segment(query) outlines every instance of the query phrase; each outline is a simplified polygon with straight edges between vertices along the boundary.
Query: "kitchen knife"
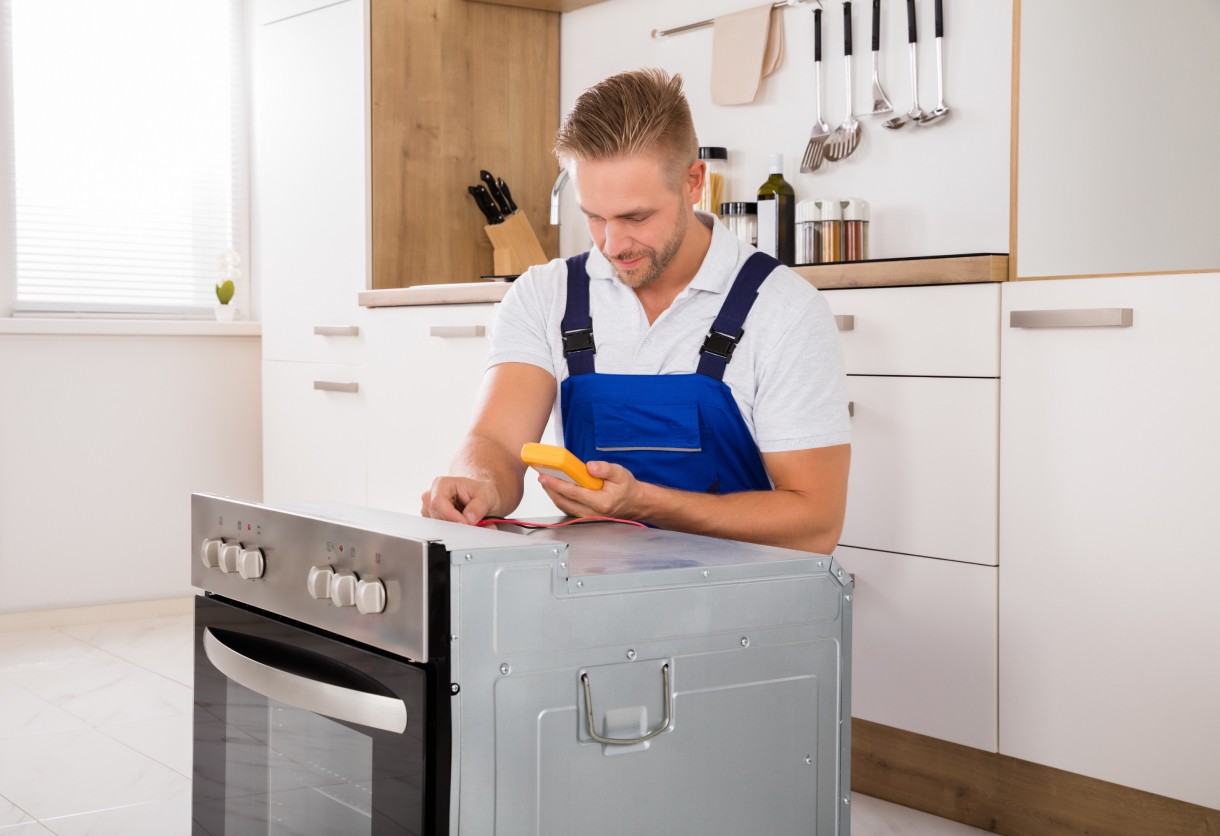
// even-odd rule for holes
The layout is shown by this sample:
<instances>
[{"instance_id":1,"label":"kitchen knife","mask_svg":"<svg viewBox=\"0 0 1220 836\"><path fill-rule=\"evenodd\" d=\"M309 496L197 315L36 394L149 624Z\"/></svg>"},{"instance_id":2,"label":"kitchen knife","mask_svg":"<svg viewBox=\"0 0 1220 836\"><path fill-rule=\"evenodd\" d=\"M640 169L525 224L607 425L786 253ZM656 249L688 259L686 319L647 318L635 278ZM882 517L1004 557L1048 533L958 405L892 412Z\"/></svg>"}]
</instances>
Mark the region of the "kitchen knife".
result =
<instances>
[{"instance_id":1,"label":"kitchen knife","mask_svg":"<svg viewBox=\"0 0 1220 836\"><path fill-rule=\"evenodd\" d=\"M512 214L508 203L501 192L495 177L488 170L480 170L480 177L486 185L486 188L500 213L505 215Z\"/></svg>"},{"instance_id":2,"label":"kitchen knife","mask_svg":"<svg viewBox=\"0 0 1220 836\"><path fill-rule=\"evenodd\" d=\"M510 214L518 211L518 207L514 200L506 183L502 178L497 178L497 185L508 206Z\"/></svg>"},{"instance_id":3,"label":"kitchen knife","mask_svg":"<svg viewBox=\"0 0 1220 836\"><path fill-rule=\"evenodd\" d=\"M493 225L503 223L504 219L503 215L495 204L487 189L481 185L468 187L468 191L474 198L477 205L484 215L488 223Z\"/></svg>"}]
</instances>

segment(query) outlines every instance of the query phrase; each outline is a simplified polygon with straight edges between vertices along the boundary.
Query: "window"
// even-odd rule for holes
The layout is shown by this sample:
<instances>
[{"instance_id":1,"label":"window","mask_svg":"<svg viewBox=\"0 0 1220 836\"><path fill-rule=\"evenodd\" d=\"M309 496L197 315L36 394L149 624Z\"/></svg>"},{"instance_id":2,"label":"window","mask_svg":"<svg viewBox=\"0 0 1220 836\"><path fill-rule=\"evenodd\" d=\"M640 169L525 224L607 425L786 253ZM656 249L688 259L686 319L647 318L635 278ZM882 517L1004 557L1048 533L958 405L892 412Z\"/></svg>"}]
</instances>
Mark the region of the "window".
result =
<instances>
[{"instance_id":1,"label":"window","mask_svg":"<svg viewBox=\"0 0 1220 836\"><path fill-rule=\"evenodd\" d=\"M0 199L10 201L14 312L31 313L191 316L210 312L224 252L246 250L246 168L244 98L244 26L241 0L0 0L1 39L12 64L0 76L11 88L0 93L0 127L12 151L8 189L0 183Z\"/></svg>"}]
</instances>

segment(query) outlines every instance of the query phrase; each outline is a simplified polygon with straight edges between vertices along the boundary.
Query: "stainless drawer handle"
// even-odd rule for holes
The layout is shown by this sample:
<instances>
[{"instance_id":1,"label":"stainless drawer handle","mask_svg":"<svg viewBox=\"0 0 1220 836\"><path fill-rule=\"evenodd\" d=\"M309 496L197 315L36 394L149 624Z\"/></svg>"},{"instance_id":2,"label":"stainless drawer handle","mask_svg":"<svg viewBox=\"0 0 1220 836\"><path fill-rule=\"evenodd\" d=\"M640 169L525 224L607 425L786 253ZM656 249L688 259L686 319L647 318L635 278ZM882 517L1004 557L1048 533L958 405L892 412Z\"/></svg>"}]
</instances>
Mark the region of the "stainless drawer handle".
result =
<instances>
[{"instance_id":1,"label":"stainless drawer handle","mask_svg":"<svg viewBox=\"0 0 1220 836\"><path fill-rule=\"evenodd\" d=\"M313 329L313 334L321 336L359 336L359 327L355 325L315 325Z\"/></svg>"},{"instance_id":2,"label":"stainless drawer handle","mask_svg":"<svg viewBox=\"0 0 1220 836\"><path fill-rule=\"evenodd\" d=\"M335 381L315 380L313 389L323 391L354 393L358 392L359 384L356 382L343 382Z\"/></svg>"},{"instance_id":3,"label":"stainless drawer handle","mask_svg":"<svg viewBox=\"0 0 1220 836\"><path fill-rule=\"evenodd\" d=\"M582 671L581 678L584 693L587 729L591 737L598 743L609 745L632 745L641 743L649 740L664 732L670 726L672 711L672 690L670 686L669 666L667 662L662 668L664 707L664 715L662 724L657 728L637 738L623 739L602 737L594 730L593 709L591 702L591 687L588 675Z\"/></svg>"},{"instance_id":4,"label":"stainless drawer handle","mask_svg":"<svg viewBox=\"0 0 1220 836\"><path fill-rule=\"evenodd\" d=\"M1010 311L1010 327L1016 328L1105 327L1130 327L1133 323L1133 308L1096 308L1090 309L1037 310Z\"/></svg>"},{"instance_id":5,"label":"stainless drawer handle","mask_svg":"<svg viewBox=\"0 0 1220 836\"><path fill-rule=\"evenodd\" d=\"M250 657L228 645L209 628L204 627L203 638L205 654L214 667L231 680L265 697L320 715L401 734L406 730L408 719L407 707L401 699L351 688L290 672Z\"/></svg>"},{"instance_id":6,"label":"stainless drawer handle","mask_svg":"<svg viewBox=\"0 0 1220 836\"><path fill-rule=\"evenodd\" d=\"M484 337L487 329L482 325L453 325L447 326L435 325L430 327L430 336L444 338Z\"/></svg>"},{"instance_id":7,"label":"stainless drawer handle","mask_svg":"<svg viewBox=\"0 0 1220 836\"><path fill-rule=\"evenodd\" d=\"M854 412L855 410L854 405L854 401L848 401L848 411L849 417L854 417Z\"/></svg>"},{"instance_id":8,"label":"stainless drawer handle","mask_svg":"<svg viewBox=\"0 0 1220 836\"><path fill-rule=\"evenodd\" d=\"M854 315L834 315L834 319L838 330L842 332L854 330Z\"/></svg>"}]
</instances>

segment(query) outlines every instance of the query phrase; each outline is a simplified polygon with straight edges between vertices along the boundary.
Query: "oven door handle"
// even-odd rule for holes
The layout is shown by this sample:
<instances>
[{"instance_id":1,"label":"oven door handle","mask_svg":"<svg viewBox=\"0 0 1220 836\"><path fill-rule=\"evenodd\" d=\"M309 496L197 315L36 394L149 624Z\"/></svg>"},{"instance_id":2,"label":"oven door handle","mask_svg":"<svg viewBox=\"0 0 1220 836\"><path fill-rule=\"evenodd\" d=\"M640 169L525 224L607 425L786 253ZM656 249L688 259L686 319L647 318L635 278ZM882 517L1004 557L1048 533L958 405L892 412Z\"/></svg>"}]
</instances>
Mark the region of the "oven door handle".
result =
<instances>
[{"instance_id":1,"label":"oven door handle","mask_svg":"<svg viewBox=\"0 0 1220 836\"><path fill-rule=\"evenodd\" d=\"M353 689L288 672L245 655L226 644L209 629L205 627L203 638L204 652L216 669L233 681L268 698L327 717L397 733L405 732L408 716L406 704L400 699Z\"/></svg>"}]
</instances>

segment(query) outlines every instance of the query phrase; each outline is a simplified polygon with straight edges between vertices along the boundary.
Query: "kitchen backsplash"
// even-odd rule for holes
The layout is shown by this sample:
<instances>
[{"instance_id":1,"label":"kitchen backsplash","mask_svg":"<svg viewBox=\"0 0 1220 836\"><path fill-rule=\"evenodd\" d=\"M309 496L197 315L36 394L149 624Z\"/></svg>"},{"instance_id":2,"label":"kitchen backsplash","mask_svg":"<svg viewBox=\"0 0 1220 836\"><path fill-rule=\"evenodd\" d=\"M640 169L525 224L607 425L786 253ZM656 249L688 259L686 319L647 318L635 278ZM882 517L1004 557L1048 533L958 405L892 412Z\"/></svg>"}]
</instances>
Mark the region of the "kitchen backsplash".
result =
<instances>
[{"instance_id":1,"label":"kitchen backsplash","mask_svg":"<svg viewBox=\"0 0 1220 836\"><path fill-rule=\"evenodd\" d=\"M729 154L725 201L754 201L758 186L767 178L768 153L784 153L784 174L800 200L840 196L864 198L871 205L870 258L885 258L983 252L1008 253L1009 235L1013 7L1011 1L944 0L945 97L952 114L937 124L891 130L881 126L886 117L866 115L872 108L871 1L853 2L853 106L862 130L858 149L844 161L824 163L817 172L802 175L799 164L815 120L812 2L782 9L786 48L779 70L763 80L753 104L716 106L711 97L711 26L654 40L650 33L748 8L752 0L615 0L564 14L561 30L561 113L567 113L580 92L610 74L653 65L682 75L702 145L727 147ZM905 2L881 0L880 69L882 84L898 114L912 106ZM832 129L845 119L843 4L838 0L823 0L822 113ZM919 99L925 110L937 104L933 0L917 0ZM590 239L568 183L561 197L561 255L585 250Z\"/></svg>"}]
</instances>

